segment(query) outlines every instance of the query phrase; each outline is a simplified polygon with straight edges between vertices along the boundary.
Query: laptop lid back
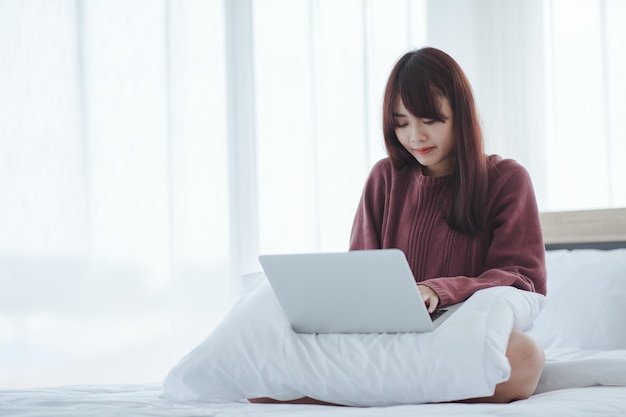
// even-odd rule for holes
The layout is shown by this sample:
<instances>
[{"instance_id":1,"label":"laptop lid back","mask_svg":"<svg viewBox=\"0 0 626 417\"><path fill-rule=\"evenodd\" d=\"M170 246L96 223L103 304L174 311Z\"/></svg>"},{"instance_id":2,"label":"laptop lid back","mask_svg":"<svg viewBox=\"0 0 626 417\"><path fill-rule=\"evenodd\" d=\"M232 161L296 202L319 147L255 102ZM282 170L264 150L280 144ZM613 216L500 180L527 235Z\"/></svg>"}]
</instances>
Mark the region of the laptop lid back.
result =
<instances>
[{"instance_id":1,"label":"laptop lid back","mask_svg":"<svg viewBox=\"0 0 626 417\"><path fill-rule=\"evenodd\" d=\"M303 333L390 333L431 331L434 327L420 294L407 261L403 252L397 249L385 249L329 253L274 255L261 255L259 260L272 287L286 315L295 331Z\"/></svg>"}]
</instances>

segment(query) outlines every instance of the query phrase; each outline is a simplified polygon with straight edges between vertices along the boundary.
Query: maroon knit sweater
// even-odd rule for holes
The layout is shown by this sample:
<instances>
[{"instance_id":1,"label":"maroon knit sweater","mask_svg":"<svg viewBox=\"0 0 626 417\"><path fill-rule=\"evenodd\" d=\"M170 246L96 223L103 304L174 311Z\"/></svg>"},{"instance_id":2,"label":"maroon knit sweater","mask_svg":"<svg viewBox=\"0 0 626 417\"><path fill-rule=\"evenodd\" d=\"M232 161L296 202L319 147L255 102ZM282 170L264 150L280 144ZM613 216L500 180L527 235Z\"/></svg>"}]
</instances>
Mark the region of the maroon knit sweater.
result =
<instances>
[{"instance_id":1,"label":"maroon knit sweater","mask_svg":"<svg viewBox=\"0 0 626 417\"><path fill-rule=\"evenodd\" d=\"M350 246L350 250L398 248L404 252L417 282L433 289L440 298L440 307L464 301L477 290L495 286L512 286L546 295L545 255L537 205L530 177L524 167L512 160L493 155L488 157L488 186L483 230L479 236L473 237L451 229L437 204L448 179L444 177L428 177L423 175L419 166L396 171L387 157L374 166L366 183L354 221Z\"/></svg>"}]
</instances>

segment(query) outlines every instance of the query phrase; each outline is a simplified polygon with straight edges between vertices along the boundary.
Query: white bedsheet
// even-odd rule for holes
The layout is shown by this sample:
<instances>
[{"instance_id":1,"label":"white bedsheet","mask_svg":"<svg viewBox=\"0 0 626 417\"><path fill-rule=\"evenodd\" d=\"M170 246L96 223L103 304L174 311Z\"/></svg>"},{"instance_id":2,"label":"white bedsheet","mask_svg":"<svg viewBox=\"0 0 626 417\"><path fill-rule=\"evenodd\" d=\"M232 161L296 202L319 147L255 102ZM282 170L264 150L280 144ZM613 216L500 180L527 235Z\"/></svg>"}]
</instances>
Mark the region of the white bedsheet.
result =
<instances>
[{"instance_id":1,"label":"white bedsheet","mask_svg":"<svg viewBox=\"0 0 626 417\"><path fill-rule=\"evenodd\" d=\"M626 387L597 386L554 391L536 395L527 400L502 405L482 404L430 404L364 408L298 405L251 404L240 402L218 404L168 401L160 398L161 389L159 385L115 385L111 386L84 386L21 390L0 390L0 415L4 417L67 417L82 416L87 417L134 416L167 417L219 416L238 417L292 416L299 417L372 417L385 416L404 417L427 416L467 417L490 416L531 417L557 417L561 416L576 417L623 417L626 413Z\"/></svg>"}]
</instances>

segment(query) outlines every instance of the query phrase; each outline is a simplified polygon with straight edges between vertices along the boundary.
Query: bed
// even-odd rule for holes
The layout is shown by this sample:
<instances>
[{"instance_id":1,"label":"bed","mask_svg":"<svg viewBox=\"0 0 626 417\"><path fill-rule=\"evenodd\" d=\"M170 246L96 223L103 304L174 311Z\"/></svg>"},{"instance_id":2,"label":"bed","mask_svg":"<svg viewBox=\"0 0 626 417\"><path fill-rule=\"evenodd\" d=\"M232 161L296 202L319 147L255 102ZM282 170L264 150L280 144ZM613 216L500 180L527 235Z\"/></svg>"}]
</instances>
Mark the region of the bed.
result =
<instances>
[{"instance_id":1,"label":"bed","mask_svg":"<svg viewBox=\"0 0 626 417\"><path fill-rule=\"evenodd\" d=\"M541 219L547 251L549 296L530 333L542 342L546 350L547 361L545 374L536 393L528 399L503 405L442 403L391 405L383 407L358 407L270 404L251 404L244 400L215 402L181 400L163 395L163 384L74 386L33 389L0 390L0 415L9 417L44 416L109 416L113 415L136 416L263 416L268 415L303 416L493 416L587 416L602 417L626 415L626 324L622 321L626 314L626 248L626 222L626 208L586 211L543 213ZM598 316L611 316L606 325L598 322ZM557 320L570 315L574 316L564 322ZM598 313L590 316L586 310Z\"/></svg>"}]
</instances>

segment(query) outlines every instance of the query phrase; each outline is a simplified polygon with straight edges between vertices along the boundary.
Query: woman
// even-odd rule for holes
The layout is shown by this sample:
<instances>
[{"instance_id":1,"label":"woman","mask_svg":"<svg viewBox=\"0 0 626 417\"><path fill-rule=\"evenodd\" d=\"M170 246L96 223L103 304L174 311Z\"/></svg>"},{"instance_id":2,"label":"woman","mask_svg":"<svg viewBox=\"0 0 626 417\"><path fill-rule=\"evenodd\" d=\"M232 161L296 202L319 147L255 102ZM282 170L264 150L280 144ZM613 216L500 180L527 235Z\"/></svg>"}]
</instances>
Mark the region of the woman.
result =
<instances>
[{"instance_id":1,"label":"woman","mask_svg":"<svg viewBox=\"0 0 626 417\"><path fill-rule=\"evenodd\" d=\"M405 54L395 65L388 80L383 105L383 126L385 143L389 157L378 162L370 173L356 214L351 237L351 250L386 248L399 248L406 254L423 299L429 310L463 301L478 290L495 286L512 286L525 290L546 294L546 275L543 242L536 201L530 178L526 170L515 161L484 155L482 135L470 84L459 65L448 54L433 48L424 48ZM527 335L514 331L511 335L506 353L512 368L511 379L498 385L493 397L475 400L483 401L506 402L530 396L534 391L543 368L543 350Z\"/></svg>"},{"instance_id":2,"label":"woman","mask_svg":"<svg viewBox=\"0 0 626 417\"><path fill-rule=\"evenodd\" d=\"M429 310L463 301L480 289L503 285L546 294L546 277L543 242L536 201L529 175L523 167L514 161L484 154L482 135L470 84L459 65L448 55L434 48L424 48L406 53L393 68L386 87L383 106L383 131L388 156L374 166L365 185L355 218L351 238L350 250L398 248L404 252L411 267L422 297ZM511 365L511 375L508 381L498 384L492 397L472 399L468 401L506 402L529 397L536 388L544 363L543 350L528 336L514 329L510 337L506 355ZM312 399L305 398L291 402L302 403L320 403ZM256 399L255 402L273 402L269 399Z\"/></svg>"}]
</instances>

